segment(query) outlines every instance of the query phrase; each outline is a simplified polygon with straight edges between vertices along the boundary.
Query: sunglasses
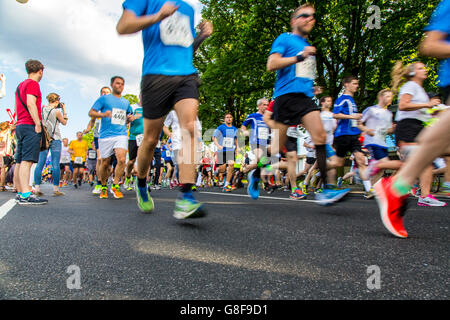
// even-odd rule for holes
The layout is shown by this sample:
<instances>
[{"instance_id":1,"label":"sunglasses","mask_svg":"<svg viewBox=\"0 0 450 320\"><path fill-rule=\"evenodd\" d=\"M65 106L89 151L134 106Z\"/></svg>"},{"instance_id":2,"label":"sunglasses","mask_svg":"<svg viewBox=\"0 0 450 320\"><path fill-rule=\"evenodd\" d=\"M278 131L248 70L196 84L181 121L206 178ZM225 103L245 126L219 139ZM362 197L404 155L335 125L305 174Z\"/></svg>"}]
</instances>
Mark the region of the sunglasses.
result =
<instances>
[{"instance_id":1,"label":"sunglasses","mask_svg":"<svg viewBox=\"0 0 450 320\"><path fill-rule=\"evenodd\" d=\"M313 17L315 19L316 16L315 13L310 14L306 13L303 13L298 15L294 18L296 19L301 18L306 18Z\"/></svg>"}]
</instances>

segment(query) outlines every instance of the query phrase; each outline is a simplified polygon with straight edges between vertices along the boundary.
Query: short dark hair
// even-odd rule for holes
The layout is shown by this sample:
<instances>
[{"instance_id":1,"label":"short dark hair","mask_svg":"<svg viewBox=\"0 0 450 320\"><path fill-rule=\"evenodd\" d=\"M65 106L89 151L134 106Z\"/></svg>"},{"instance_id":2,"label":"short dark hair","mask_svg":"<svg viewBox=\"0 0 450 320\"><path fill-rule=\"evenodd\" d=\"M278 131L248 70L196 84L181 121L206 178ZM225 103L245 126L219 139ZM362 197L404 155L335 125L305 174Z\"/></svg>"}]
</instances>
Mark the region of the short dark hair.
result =
<instances>
[{"instance_id":1,"label":"short dark hair","mask_svg":"<svg viewBox=\"0 0 450 320\"><path fill-rule=\"evenodd\" d=\"M300 10L306 8L311 8L315 9L314 5L311 3L306 3L302 5L301 5L295 9L293 13L291 15L291 19L294 19L297 15Z\"/></svg>"},{"instance_id":2,"label":"short dark hair","mask_svg":"<svg viewBox=\"0 0 450 320\"><path fill-rule=\"evenodd\" d=\"M224 119L227 115L229 115L234 118L232 114L230 113L225 113L224 115Z\"/></svg>"},{"instance_id":3,"label":"short dark hair","mask_svg":"<svg viewBox=\"0 0 450 320\"><path fill-rule=\"evenodd\" d=\"M113 84L116 79L121 79L125 84L125 81L123 77L119 76L115 76L111 78L111 86Z\"/></svg>"},{"instance_id":4,"label":"short dark hair","mask_svg":"<svg viewBox=\"0 0 450 320\"><path fill-rule=\"evenodd\" d=\"M359 80L358 77L351 75L344 77L343 80L343 84L347 84L350 83L355 80Z\"/></svg>"},{"instance_id":5,"label":"short dark hair","mask_svg":"<svg viewBox=\"0 0 450 320\"><path fill-rule=\"evenodd\" d=\"M44 70L44 66L40 61L29 59L25 64L27 74L30 74L39 72L40 70Z\"/></svg>"},{"instance_id":6,"label":"short dark hair","mask_svg":"<svg viewBox=\"0 0 450 320\"><path fill-rule=\"evenodd\" d=\"M332 97L330 96L324 96L320 98L319 101L320 104L324 103L327 98L331 98L332 100Z\"/></svg>"},{"instance_id":7,"label":"short dark hair","mask_svg":"<svg viewBox=\"0 0 450 320\"><path fill-rule=\"evenodd\" d=\"M104 86L106 87L102 87L100 91L100 95L102 93L103 89L109 89L107 90L111 91L110 87Z\"/></svg>"}]
</instances>

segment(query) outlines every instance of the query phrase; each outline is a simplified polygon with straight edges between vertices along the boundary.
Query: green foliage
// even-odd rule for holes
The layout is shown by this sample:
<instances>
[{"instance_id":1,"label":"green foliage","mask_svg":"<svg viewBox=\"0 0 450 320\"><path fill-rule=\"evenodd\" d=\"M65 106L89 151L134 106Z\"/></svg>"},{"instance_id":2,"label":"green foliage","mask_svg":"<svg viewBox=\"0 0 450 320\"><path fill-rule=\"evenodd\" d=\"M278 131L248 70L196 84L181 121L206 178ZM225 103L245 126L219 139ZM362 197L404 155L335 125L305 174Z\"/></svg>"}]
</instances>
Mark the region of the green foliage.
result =
<instances>
[{"instance_id":1,"label":"green foliage","mask_svg":"<svg viewBox=\"0 0 450 320\"><path fill-rule=\"evenodd\" d=\"M317 49L317 65L318 77L315 82L324 88L324 93L336 98L342 89L341 80L346 75L353 74L360 78L360 90L355 98L361 109L375 103L377 91L390 86L391 81L390 72L396 60L409 61L412 56L417 56L417 48L428 20L439 0L422 1L408 0L391 1L385 0L336 0L326 1L312 0L316 10L317 19L315 28L310 36L310 41ZM215 127L222 121L224 113L229 112L234 115L234 125L239 126L247 114L256 111L256 100L262 97L271 97L275 80L275 73L266 72L266 64L272 43L281 33L290 31L290 14L300 4L296 0L201 0L205 6L202 16L214 23L214 33L197 52L194 62L200 73L202 80L199 117L203 123L203 128ZM374 13L367 13L370 5L378 5L381 10L381 29L370 29L365 25ZM430 68L430 81L425 84L428 90L436 88L434 82L438 63L433 59L422 59Z\"/></svg>"},{"instance_id":2,"label":"green foliage","mask_svg":"<svg viewBox=\"0 0 450 320\"><path fill-rule=\"evenodd\" d=\"M129 101L130 105L137 104L139 103L139 99L138 96L137 96L133 94L127 94L122 97Z\"/></svg>"}]
</instances>

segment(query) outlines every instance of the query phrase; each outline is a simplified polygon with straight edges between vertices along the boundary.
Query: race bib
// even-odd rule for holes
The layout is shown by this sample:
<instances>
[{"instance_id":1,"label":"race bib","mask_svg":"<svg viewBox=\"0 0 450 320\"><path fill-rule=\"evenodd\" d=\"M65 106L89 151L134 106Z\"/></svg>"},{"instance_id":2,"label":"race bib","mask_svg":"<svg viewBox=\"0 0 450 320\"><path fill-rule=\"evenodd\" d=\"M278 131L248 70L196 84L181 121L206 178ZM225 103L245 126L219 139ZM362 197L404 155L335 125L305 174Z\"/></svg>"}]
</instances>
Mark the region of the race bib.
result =
<instances>
[{"instance_id":1,"label":"race bib","mask_svg":"<svg viewBox=\"0 0 450 320\"><path fill-rule=\"evenodd\" d=\"M316 77L316 59L314 56L310 56L303 61L296 64L296 77L305 78L309 79L314 81Z\"/></svg>"},{"instance_id":2,"label":"race bib","mask_svg":"<svg viewBox=\"0 0 450 320\"><path fill-rule=\"evenodd\" d=\"M61 159L61 163L70 163L70 156L62 156Z\"/></svg>"},{"instance_id":3,"label":"race bib","mask_svg":"<svg viewBox=\"0 0 450 320\"><path fill-rule=\"evenodd\" d=\"M112 111L112 115L111 124L124 126L126 123L126 119L127 119L126 115L126 111L121 109L115 108L113 108Z\"/></svg>"},{"instance_id":4,"label":"race bib","mask_svg":"<svg viewBox=\"0 0 450 320\"><path fill-rule=\"evenodd\" d=\"M164 19L160 24L160 36L161 40L165 45L170 46L179 46L187 48L193 44L194 40L191 29L190 18L186 15L182 14L177 11L172 15Z\"/></svg>"},{"instance_id":5,"label":"race bib","mask_svg":"<svg viewBox=\"0 0 450 320\"><path fill-rule=\"evenodd\" d=\"M88 156L90 160L95 160L96 158L97 153L96 152L95 150L89 150L88 152Z\"/></svg>"},{"instance_id":6,"label":"race bib","mask_svg":"<svg viewBox=\"0 0 450 320\"><path fill-rule=\"evenodd\" d=\"M75 157L74 162L76 164L82 164L83 162L83 158L81 157Z\"/></svg>"},{"instance_id":7,"label":"race bib","mask_svg":"<svg viewBox=\"0 0 450 320\"><path fill-rule=\"evenodd\" d=\"M387 133L387 129L383 128L380 128L375 130L375 134L374 137L378 140L385 141L386 139Z\"/></svg>"},{"instance_id":8,"label":"race bib","mask_svg":"<svg viewBox=\"0 0 450 320\"><path fill-rule=\"evenodd\" d=\"M351 126L355 128L358 126L358 121L353 119L352 121L351 119Z\"/></svg>"},{"instance_id":9,"label":"race bib","mask_svg":"<svg viewBox=\"0 0 450 320\"><path fill-rule=\"evenodd\" d=\"M142 142L144 137L143 134L139 134L141 135L137 135L136 138L136 143L138 147L140 146Z\"/></svg>"},{"instance_id":10,"label":"race bib","mask_svg":"<svg viewBox=\"0 0 450 320\"><path fill-rule=\"evenodd\" d=\"M261 140L267 140L269 136L269 129L264 127L260 127L258 130L258 139Z\"/></svg>"},{"instance_id":11,"label":"race bib","mask_svg":"<svg viewBox=\"0 0 450 320\"><path fill-rule=\"evenodd\" d=\"M298 132L296 127L289 127L286 134L287 134L288 137L297 138L298 138Z\"/></svg>"},{"instance_id":12,"label":"race bib","mask_svg":"<svg viewBox=\"0 0 450 320\"><path fill-rule=\"evenodd\" d=\"M231 138L226 137L226 138L223 139L223 147L226 148L232 148L233 146L233 140L235 139Z\"/></svg>"}]
</instances>

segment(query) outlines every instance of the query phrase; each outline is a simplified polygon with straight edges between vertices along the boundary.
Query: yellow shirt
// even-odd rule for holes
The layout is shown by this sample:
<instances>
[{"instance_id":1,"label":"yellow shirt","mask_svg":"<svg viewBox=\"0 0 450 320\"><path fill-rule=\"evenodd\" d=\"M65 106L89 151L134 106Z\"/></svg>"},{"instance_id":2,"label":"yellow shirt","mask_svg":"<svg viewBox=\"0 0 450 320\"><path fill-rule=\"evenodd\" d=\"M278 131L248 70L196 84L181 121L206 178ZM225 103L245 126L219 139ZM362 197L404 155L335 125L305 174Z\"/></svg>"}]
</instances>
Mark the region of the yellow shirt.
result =
<instances>
[{"instance_id":1,"label":"yellow shirt","mask_svg":"<svg viewBox=\"0 0 450 320\"><path fill-rule=\"evenodd\" d=\"M77 158L81 157L82 158L82 162L85 162L88 149L89 149L88 144L85 140L80 141L76 140L70 142L69 149L74 152L71 157L71 160L75 162Z\"/></svg>"}]
</instances>

